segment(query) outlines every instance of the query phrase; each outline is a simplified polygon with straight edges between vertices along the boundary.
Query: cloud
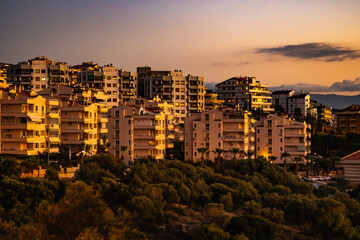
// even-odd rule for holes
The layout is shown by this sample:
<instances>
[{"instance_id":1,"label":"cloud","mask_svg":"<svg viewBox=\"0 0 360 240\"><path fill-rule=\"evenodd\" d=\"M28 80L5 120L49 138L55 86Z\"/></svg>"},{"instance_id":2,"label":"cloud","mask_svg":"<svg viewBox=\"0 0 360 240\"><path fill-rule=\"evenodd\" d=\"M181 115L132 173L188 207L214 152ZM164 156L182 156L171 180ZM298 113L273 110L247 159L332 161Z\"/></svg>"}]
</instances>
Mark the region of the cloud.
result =
<instances>
[{"instance_id":1,"label":"cloud","mask_svg":"<svg viewBox=\"0 0 360 240\"><path fill-rule=\"evenodd\" d=\"M360 91L360 76L353 81L349 80L344 80L341 82L336 82L331 85L330 88L331 89L334 91Z\"/></svg>"},{"instance_id":2,"label":"cloud","mask_svg":"<svg viewBox=\"0 0 360 240\"><path fill-rule=\"evenodd\" d=\"M360 91L360 77L359 77L352 81L350 80L344 80L341 82L337 82L333 83L330 87L322 85L316 84L307 84L303 83L295 84L285 84L271 88L272 91L280 90L289 89L293 90L297 92L301 91L310 92L327 92L332 91L336 92L349 91Z\"/></svg>"},{"instance_id":3,"label":"cloud","mask_svg":"<svg viewBox=\"0 0 360 240\"><path fill-rule=\"evenodd\" d=\"M279 86L273 87L271 87L271 90L274 91L287 89L289 90L293 90L296 92L304 91L305 92L324 92L329 91L329 87L317 84L310 84L301 83L297 84L284 84Z\"/></svg>"},{"instance_id":4,"label":"cloud","mask_svg":"<svg viewBox=\"0 0 360 240\"><path fill-rule=\"evenodd\" d=\"M264 53L280 55L291 58L302 59L309 59L329 62L334 61L343 61L347 59L351 59L354 60L360 58L360 50L356 50L344 48L345 47L336 46L326 43L304 43L306 44L280 46L275 48L264 48L256 49L256 53Z\"/></svg>"},{"instance_id":5,"label":"cloud","mask_svg":"<svg viewBox=\"0 0 360 240\"><path fill-rule=\"evenodd\" d=\"M236 66L247 65L252 63L248 61L244 61L242 62L237 63L233 64L235 63L219 62L213 62L211 65L214 67L223 67Z\"/></svg>"}]
</instances>

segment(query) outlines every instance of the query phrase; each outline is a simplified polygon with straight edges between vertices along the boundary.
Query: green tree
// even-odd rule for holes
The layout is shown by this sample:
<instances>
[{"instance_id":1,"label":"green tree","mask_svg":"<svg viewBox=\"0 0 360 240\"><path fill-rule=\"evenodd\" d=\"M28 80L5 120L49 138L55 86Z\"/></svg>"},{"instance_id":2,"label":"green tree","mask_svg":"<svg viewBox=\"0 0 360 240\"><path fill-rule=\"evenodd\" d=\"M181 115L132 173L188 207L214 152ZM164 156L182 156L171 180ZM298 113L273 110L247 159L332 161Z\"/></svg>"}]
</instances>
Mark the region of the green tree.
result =
<instances>
[{"instance_id":1,"label":"green tree","mask_svg":"<svg viewBox=\"0 0 360 240\"><path fill-rule=\"evenodd\" d=\"M288 152L282 152L281 155L281 159L282 157L284 164L284 168L286 172L287 170L287 158L291 156Z\"/></svg>"},{"instance_id":2,"label":"green tree","mask_svg":"<svg viewBox=\"0 0 360 240\"><path fill-rule=\"evenodd\" d=\"M124 154L127 150L129 148L125 145L121 145L120 148L122 154L121 157L121 161L124 161Z\"/></svg>"},{"instance_id":3,"label":"green tree","mask_svg":"<svg viewBox=\"0 0 360 240\"><path fill-rule=\"evenodd\" d=\"M240 151L240 149L238 148L232 148L228 151L233 154L233 160L236 160L236 155L238 155Z\"/></svg>"},{"instance_id":4,"label":"green tree","mask_svg":"<svg viewBox=\"0 0 360 240\"><path fill-rule=\"evenodd\" d=\"M204 166L204 156L208 151L209 153L209 149L204 147L202 148L197 148L197 150L201 155L200 162L200 166Z\"/></svg>"},{"instance_id":5,"label":"green tree","mask_svg":"<svg viewBox=\"0 0 360 240\"><path fill-rule=\"evenodd\" d=\"M215 148L217 149L213 150L213 153L217 154L216 160L215 163L215 167L213 167L217 170L219 169L221 162L221 154L225 152L226 151L221 148Z\"/></svg>"}]
</instances>

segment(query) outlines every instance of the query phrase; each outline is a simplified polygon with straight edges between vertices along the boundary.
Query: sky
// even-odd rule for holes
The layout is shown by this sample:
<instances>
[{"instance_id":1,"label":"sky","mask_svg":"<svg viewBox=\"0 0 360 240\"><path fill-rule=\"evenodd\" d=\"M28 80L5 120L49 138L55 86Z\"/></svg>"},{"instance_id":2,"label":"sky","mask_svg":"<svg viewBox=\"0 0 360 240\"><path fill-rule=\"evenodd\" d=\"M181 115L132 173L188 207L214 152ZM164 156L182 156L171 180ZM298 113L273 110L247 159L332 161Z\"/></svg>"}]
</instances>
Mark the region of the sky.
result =
<instances>
[{"instance_id":1,"label":"sky","mask_svg":"<svg viewBox=\"0 0 360 240\"><path fill-rule=\"evenodd\" d=\"M30 1L10 0L0 0L0 62L18 63L39 56L46 56L55 61L64 61L70 64L79 64L85 61L93 61L102 65L111 63L118 68L134 72L138 66L150 66L155 70L170 70L181 69L184 74L204 76L208 86L225 80L234 76L252 76L273 87L309 88L313 91L360 91L360 1L356 0L282 0L263 1L257 0L167 0L105 0L101 1L89 0L60 1L54 0L34 0Z\"/></svg>"}]
</instances>

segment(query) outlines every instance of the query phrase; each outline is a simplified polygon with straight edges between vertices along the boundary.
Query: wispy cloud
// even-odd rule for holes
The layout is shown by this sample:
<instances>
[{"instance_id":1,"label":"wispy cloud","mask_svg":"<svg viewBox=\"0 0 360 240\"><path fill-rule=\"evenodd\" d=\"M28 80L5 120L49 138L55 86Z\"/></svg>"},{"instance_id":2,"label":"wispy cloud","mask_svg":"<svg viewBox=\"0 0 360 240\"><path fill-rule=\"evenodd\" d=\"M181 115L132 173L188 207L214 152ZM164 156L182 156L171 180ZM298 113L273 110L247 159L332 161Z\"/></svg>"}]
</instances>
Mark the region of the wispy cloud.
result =
<instances>
[{"instance_id":1,"label":"wispy cloud","mask_svg":"<svg viewBox=\"0 0 360 240\"><path fill-rule=\"evenodd\" d=\"M273 48L264 48L256 49L255 53L264 53L271 54L280 55L291 58L302 59L309 59L329 62L334 61L343 61L347 59L351 59L354 60L360 58L360 50L349 49L339 46L332 45L327 43L304 43L306 44L293 45L289 45L281 46Z\"/></svg>"},{"instance_id":2,"label":"wispy cloud","mask_svg":"<svg viewBox=\"0 0 360 240\"><path fill-rule=\"evenodd\" d=\"M238 66L251 64L251 62L249 61L244 61L242 62L235 63L221 62L213 62L211 65L215 67L229 67Z\"/></svg>"},{"instance_id":3,"label":"wispy cloud","mask_svg":"<svg viewBox=\"0 0 360 240\"><path fill-rule=\"evenodd\" d=\"M360 91L360 77L359 77L354 80L344 80L341 82L337 82L333 83L330 87L322 85L314 84L306 84L302 83L296 84L285 84L271 88L272 91L287 89L290 89L295 91L316 92L325 92L334 91L338 92L347 91Z\"/></svg>"}]
</instances>

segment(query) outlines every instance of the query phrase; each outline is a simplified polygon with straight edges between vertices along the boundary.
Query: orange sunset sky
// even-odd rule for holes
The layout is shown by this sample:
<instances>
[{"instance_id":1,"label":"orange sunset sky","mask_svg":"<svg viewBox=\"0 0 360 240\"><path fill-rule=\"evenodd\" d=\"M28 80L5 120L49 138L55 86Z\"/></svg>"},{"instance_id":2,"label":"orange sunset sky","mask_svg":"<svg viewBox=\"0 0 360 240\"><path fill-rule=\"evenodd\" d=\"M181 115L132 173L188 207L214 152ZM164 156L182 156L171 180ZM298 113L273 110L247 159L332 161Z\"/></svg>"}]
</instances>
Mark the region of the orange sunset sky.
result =
<instances>
[{"instance_id":1,"label":"orange sunset sky","mask_svg":"<svg viewBox=\"0 0 360 240\"><path fill-rule=\"evenodd\" d=\"M0 1L0 32L0 62L15 63L41 55L46 56L56 61L65 61L71 64L78 64L84 61L92 61L102 64L112 63L118 68L133 71L139 66L150 66L156 70L168 70L181 69L184 73L204 76L208 85L219 82L236 75L256 76L261 82L276 86L287 84L316 84L328 87L335 82L341 82L337 88L329 88L329 91L360 90L360 44L360 1L354 0L337 1L333 0L271 1L217 1L213 0L195 1L137 1L99 1L89 0L67 1ZM343 80L350 80L342 85ZM321 91L328 90L321 87Z\"/></svg>"}]
</instances>

